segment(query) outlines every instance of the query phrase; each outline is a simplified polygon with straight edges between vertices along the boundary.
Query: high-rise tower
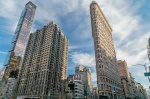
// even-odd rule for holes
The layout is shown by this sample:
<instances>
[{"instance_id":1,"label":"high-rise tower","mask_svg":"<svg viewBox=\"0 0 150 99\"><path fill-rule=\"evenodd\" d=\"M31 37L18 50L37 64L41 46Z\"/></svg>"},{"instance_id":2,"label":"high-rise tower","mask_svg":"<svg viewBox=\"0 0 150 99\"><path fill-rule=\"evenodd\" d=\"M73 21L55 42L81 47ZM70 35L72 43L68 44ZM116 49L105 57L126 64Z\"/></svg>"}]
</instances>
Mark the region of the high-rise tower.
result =
<instances>
[{"instance_id":1,"label":"high-rise tower","mask_svg":"<svg viewBox=\"0 0 150 99\"><path fill-rule=\"evenodd\" d=\"M34 97L32 96L38 97L41 99L47 99L47 98L50 94L52 99L52 95L54 99L64 95L65 89L65 81L67 78L68 50L68 41L66 37L58 27L56 23L52 22L49 23L42 28L31 34L30 35L26 50L23 61L20 75L17 89L16 90L16 96L23 96Z\"/></svg>"},{"instance_id":2,"label":"high-rise tower","mask_svg":"<svg viewBox=\"0 0 150 99\"><path fill-rule=\"evenodd\" d=\"M22 59L24 55L24 52L26 48L26 44L27 44L30 33L30 32L32 25L36 9L36 5L34 5L30 0L25 6L25 7L21 14L17 27L15 31L15 34L12 41L11 47L9 52L5 63L4 64L6 67L5 73L3 79L3 80L7 80L10 77L15 77L15 79L19 71L21 62L22 62Z\"/></svg>"},{"instance_id":3,"label":"high-rise tower","mask_svg":"<svg viewBox=\"0 0 150 99\"><path fill-rule=\"evenodd\" d=\"M96 65L97 77L97 81L99 93L100 96L113 97L116 99L116 98L114 97L118 97L117 99L121 99L123 94L123 92L120 78L118 70L117 62L116 58L115 49L113 43L112 33L112 29L109 24L104 15L98 4L94 1L93 1L90 6L91 21L92 29L92 35L94 40L95 52Z\"/></svg>"}]
</instances>

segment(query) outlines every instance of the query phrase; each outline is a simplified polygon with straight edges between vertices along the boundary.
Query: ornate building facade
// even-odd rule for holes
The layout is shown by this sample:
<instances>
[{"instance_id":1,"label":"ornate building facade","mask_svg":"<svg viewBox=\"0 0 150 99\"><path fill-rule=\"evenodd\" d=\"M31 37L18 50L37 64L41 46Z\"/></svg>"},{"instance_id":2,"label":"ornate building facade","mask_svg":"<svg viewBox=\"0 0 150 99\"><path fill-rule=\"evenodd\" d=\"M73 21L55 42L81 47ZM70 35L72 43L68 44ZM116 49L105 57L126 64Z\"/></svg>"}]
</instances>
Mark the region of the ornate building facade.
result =
<instances>
[{"instance_id":1,"label":"ornate building facade","mask_svg":"<svg viewBox=\"0 0 150 99\"><path fill-rule=\"evenodd\" d=\"M92 35L94 40L95 52L96 65L97 77L97 82L99 95L103 97L112 97L120 99L124 98L123 91L121 83L121 81L118 70L117 62L116 57L115 50L113 42L112 33L112 29L109 24L103 13L98 4L94 1L93 1L90 6L91 21L92 29Z\"/></svg>"}]
</instances>

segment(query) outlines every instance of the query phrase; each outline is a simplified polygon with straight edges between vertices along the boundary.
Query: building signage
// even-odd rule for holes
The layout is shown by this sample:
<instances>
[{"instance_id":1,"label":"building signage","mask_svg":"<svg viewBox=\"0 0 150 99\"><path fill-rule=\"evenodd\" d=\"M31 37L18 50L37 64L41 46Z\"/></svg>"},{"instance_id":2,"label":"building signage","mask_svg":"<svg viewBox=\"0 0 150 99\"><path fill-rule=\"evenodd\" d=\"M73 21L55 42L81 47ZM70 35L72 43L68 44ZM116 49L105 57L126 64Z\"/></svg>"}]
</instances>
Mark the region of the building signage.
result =
<instances>
[{"instance_id":1,"label":"building signage","mask_svg":"<svg viewBox=\"0 0 150 99\"><path fill-rule=\"evenodd\" d=\"M77 75L77 74L73 76L74 81L81 81L82 79L82 75Z\"/></svg>"}]
</instances>

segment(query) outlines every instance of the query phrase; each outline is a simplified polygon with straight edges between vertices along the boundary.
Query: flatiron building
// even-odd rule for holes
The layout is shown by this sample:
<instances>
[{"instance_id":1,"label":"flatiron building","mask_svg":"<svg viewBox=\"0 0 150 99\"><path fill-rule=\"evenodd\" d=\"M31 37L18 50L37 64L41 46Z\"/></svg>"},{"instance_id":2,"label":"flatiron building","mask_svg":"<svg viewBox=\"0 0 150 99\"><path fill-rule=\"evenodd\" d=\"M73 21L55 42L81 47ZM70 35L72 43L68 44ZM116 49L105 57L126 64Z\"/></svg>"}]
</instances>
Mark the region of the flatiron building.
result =
<instances>
[{"instance_id":1,"label":"flatiron building","mask_svg":"<svg viewBox=\"0 0 150 99\"><path fill-rule=\"evenodd\" d=\"M91 24L92 30L92 35L94 40L95 54L96 64L97 80L98 92L100 97L109 97L115 99L121 99L125 96L123 96L123 91L121 83L121 80L119 74L116 57L115 50L113 42L112 33L112 29L109 24L107 20L99 6L94 0L90 5Z\"/></svg>"}]
</instances>

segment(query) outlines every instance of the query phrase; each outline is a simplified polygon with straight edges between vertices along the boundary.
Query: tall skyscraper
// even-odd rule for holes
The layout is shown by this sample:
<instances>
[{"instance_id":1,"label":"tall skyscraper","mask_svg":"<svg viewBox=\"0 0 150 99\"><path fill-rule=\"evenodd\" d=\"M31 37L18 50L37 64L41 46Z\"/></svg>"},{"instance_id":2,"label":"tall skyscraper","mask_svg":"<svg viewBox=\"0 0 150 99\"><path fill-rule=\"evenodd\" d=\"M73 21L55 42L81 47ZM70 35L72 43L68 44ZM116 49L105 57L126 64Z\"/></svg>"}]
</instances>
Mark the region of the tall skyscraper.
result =
<instances>
[{"instance_id":1,"label":"tall skyscraper","mask_svg":"<svg viewBox=\"0 0 150 99\"><path fill-rule=\"evenodd\" d=\"M68 50L68 41L66 37L58 27L56 23L52 22L49 23L42 28L31 34L30 35L26 50L24 57L22 66L19 80L18 85L16 92L16 96L37 97L41 99L47 99L48 96L57 98L64 94L65 90L65 81L67 78Z\"/></svg>"},{"instance_id":2,"label":"tall skyscraper","mask_svg":"<svg viewBox=\"0 0 150 99\"><path fill-rule=\"evenodd\" d=\"M115 50L113 42L112 34L112 30L102 11L99 6L95 1L93 1L90 6L91 21L92 29L92 35L94 40L95 52L96 65L97 77L97 81L99 93L99 95L105 97L105 96L114 97L114 98L117 97L117 99L119 99L123 98L123 91L119 74L118 69L116 57Z\"/></svg>"},{"instance_id":3,"label":"tall skyscraper","mask_svg":"<svg viewBox=\"0 0 150 99\"><path fill-rule=\"evenodd\" d=\"M27 44L30 33L30 32L32 25L36 9L36 5L34 5L30 0L25 6L25 7L21 14L17 27L15 31L15 34L12 41L11 47L9 52L5 63L4 64L6 67L5 73L3 79L3 80L7 80L10 77L16 77L19 71L21 62L22 62L22 59L24 55L24 52L26 48L26 44Z\"/></svg>"}]
</instances>

